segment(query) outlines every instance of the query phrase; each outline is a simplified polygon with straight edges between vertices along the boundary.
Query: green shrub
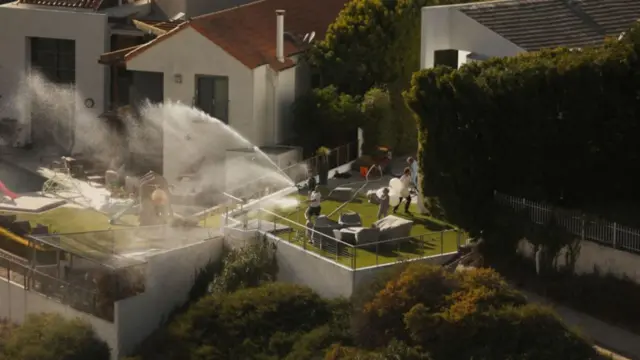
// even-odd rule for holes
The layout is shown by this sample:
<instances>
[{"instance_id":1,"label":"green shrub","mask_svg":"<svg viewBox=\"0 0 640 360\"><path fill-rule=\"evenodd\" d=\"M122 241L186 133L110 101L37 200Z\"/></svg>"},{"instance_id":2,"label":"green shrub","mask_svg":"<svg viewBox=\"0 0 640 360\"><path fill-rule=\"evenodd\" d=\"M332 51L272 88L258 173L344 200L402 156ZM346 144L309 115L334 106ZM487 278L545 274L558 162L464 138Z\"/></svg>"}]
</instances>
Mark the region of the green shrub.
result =
<instances>
[{"instance_id":1,"label":"green shrub","mask_svg":"<svg viewBox=\"0 0 640 360\"><path fill-rule=\"evenodd\" d=\"M212 358L233 359L285 359L294 349L293 359L322 347L333 339L342 340L340 330L334 331L333 310L340 314L341 305L323 300L308 288L281 283L268 283L258 287L241 289L232 293L216 293L205 297L190 307L188 311L178 317L169 325L162 343L157 344L154 354L144 354L145 358L153 359L155 354L162 354L165 359L208 359Z\"/></svg>"},{"instance_id":2,"label":"green shrub","mask_svg":"<svg viewBox=\"0 0 640 360\"><path fill-rule=\"evenodd\" d=\"M316 89L296 100L292 108L293 118L293 127L296 134L297 142L302 147L306 156L313 156L318 148L322 146L333 148L353 141L354 133L361 122L360 102L359 98L341 93L333 86Z\"/></svg>"},{"instance_id":3,"label":"green shrub","mask_svg":"<svg viewBox=\"0 0 640 360\"><path fill-rule=\"evenodd\" d=\"M486 218L485 204L492 201L494 190L531 199L554 203L563 202L567 207L580 208L590 205L640 200L640 192L636 185L640 179L640 173L635 170L640 151L636 145L640 132L637 122L640 103L636 95L640 87L639 44L630 41L639 37L640 26L636 25L626 40L609 42L603 46L578 50L555 49L469 64L455 70L443 66L414 73L410 90L405 95L408 104L417 116L420 136L419 164L424 176L422 187L426 205L432 214L467 229L481 227ZM614 167L632 175L620 177L601 170Z\"/></svg>"},{"instance_id":4,"label":"green shrub","mask_svg":"<svg viewBox=\"0 0 640 360\"><path fill-rule=\"evenodd\" d=\"M404 342L419 354L431 354L434 359L458 360L477 359L588 359L595 358L595 353L589 344L571 332L552 313L538 307L526 304L526 299L506 283L495 271L488 269L477 269L449 274L440 267L423 264L411 264L396 278L388 282L363 308L360 318L360 326L369 331L358 333L358 343L373 350L389 346L393 340Z\"/></svg>"},{"instance_id":5,"label":"green shrub","mask_svg":"<svg viewBox=\"0 0 640 360\"><path fill-rule=\"evenodd\" d=\"M273 282L278 271L277 263L274 252L274 247L269 242L264 241L258 244L247 246L242 248L229 250L224 256L222 263L222 269L219 273L215 275L210 287L210 291L219 293L222 292L231 292L250 287L255 287L267 282Z\"/></svg>"},{"instance_id":6,"label":"green shrub","mask_svg":"<svg viewBox=\"0 0 640 360\"><path fill-rule=\"evenodd\" d=\"M90 325L78 319L74 320L68 320L57 314L41 314L37 315L30 315L22 325L11 330L3 345L2 352L5 359L36 360L84 360L88 359L103 360L110 360L110 350L107 344L97 338Z\"/></svg>"}]
</instances>

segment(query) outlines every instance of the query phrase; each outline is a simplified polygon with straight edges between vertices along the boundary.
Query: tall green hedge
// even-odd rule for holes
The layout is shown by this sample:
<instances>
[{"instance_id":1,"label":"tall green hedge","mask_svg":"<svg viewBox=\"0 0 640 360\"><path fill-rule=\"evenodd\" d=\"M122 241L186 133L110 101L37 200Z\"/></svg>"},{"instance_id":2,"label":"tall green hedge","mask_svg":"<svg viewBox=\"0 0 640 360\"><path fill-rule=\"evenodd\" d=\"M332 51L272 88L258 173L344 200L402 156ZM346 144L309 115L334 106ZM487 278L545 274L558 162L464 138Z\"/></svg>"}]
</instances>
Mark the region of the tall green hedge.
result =
<instances>
[{"instance_id":1,"label":"tall green hedge","mask_svg":"<svg viewBox=\"0 0 640 360\"><path fill-rule=\"evenodd\" d=\"M638 120L640 113L640 70L638 58L640 26L636 26L621 41L611 40L601 47L578 49L556 49L470 64L456 70L442 67L420 71L413 75L411 90L405 93L405 100L419 118L420 165L424 176L422 187L427 205L432 213L471 229L481 223L494 190L530 198L576 207L627 200L640 200L638 161L640 157L640 128Z\"/></svg>"}]
</instances>

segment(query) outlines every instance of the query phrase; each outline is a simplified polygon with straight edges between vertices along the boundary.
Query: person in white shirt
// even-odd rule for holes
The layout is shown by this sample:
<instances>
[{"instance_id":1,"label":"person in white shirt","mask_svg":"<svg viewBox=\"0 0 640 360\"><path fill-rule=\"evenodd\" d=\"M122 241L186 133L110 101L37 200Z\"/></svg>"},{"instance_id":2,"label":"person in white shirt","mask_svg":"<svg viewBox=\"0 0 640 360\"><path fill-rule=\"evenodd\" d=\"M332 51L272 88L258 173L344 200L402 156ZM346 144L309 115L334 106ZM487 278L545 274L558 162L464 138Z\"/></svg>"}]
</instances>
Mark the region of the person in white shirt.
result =
<instances>
[{"instance_id":1,"label":"person in white shirt","mask_svg":"<svg viewBox=\"0 0 640 360\"><path fill-rule=\"evenodd\" d=\"M318 217L321 213L321 195L319 191L315 188L311 189L311 192L308 201L309 205L305 213L305 217L308 222L313 216Z\"/></svg>"},{"instance_id":2,"label":"person in white shirt","mask_svg":"<svg viewBox=\"0 0 640 360\"><path fill-rule=\"evenodd\" d=\"M412 157L407 158L407 162L411 171L411 179L414 185L417 185L418 181L418 166L417 161Z\"/></svg>"},{"instance_id":3,"label":"person in white shirt","mask_svg":"<svg viewBox=\"0 0 640 360\"><path fill-rule=\"evenodd\" d=\"M401 198L399 203L393 208L393 213L396 213L401 204L404 199L405 203L405 212L410 213L409 209L411 202L411 195L409 189L412 185L412 176L411 169L408 167L404 169L403 175L400 178L401 183L403 184L403 188L407 189L407 194L405 198Z\"/></svg>"}]
</instances>

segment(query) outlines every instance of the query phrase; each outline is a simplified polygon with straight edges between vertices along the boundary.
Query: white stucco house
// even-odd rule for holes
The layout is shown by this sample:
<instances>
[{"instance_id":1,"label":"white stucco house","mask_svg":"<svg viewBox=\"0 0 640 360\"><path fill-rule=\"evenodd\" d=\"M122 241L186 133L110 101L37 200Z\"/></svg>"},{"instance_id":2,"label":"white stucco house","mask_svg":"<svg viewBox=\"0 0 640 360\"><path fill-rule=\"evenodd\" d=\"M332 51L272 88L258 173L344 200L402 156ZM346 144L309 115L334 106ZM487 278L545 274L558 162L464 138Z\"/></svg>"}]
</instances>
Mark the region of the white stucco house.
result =
<instances>
[{"instance_id":1,"label":"white stucco house","mask_svg":"<svg viewBox=\"0 0 640 360\"><path fill-rule=\"evenodd\" d=\"M617 37L640 19L640 1L634 0L499 0L470 4L423 7L422 12L421 35L421 68L428 68L442 64L457 67L471 61L481 61L490 57L513 56L523 52L563 46L575 48L602 44L606 37Z\"/></svg>"},{"instance_id":2,"label":"white stucco house","mask_svg":"<svg viewBox=\"0 0 640 360\"><path fill-rule=\"evenodd\" d=\"M0 1L0 94L0 120L19 124L20 134L11 140L17 146L46 142L53 132L62 143L73 143L75 126L58 126L54 120L36 114L28 107L34 102L24 101L28 105L19 109L15 106L15 97L25 76L35 70L42 72L50 82L75 86L78 97L68 110L74 113L67 116L71 122L82 112L97 115L128 102L129 88L132 84L130 73L101 65L95 60L104 53L141 44L149 40L155 35L134 25L131 19L140 19L153 23L164 23L165 29L177 26L183 19L244 4L251 0L27 0ZM121 91L116 91L118 84Z\"/></svg>"},{"instance_id":3,"label":"white stucco house","mask_svg":"<svg viewBox=\"0 0 640 360\"><path fill-rule=\"evenodd\" d=\"M304 66L298 62L298 57L313 40L322 39L329 25L333 22L347 0L262 0L238 7L194 18L154 40L135 49L124 56L127 70L163 73L164 100L178 101L195 106L232 126L253 143L258 146L279 144L289 139L290 107L296 96L310 88L310 77Z\"/></svg>"},{"instance_id":4,"label":"white stucco house","mask_svg":"<svg viewBox=\"0 0 640 360\"><path fill-rule=\"evenodd\" d=\"M343 8L347 0L261 0L237 7L193 18L147 43L132 49L122 50L120 54L127 70L138 73L157 74L163 102L178 102L195 107L230 126L254 145L259 147L283 167L293 163L295 158L301 156L300 152L286 153L274 147L288 142L293 136L291 128L291 107L297 96L311 89L311 77L308 69L299 58L312 41L323 38L327 29ZM197 156L205 156L207 162L218 164L226 150L228 160L234 145L221 143L215 126L195 122L170 132L165 123L163 145L163 173L167 179L179 178L187 172L196 155L185 153L184 148L200 149ZM180 137L188 133L188 144Z\"/></svg>"}]
</instances>

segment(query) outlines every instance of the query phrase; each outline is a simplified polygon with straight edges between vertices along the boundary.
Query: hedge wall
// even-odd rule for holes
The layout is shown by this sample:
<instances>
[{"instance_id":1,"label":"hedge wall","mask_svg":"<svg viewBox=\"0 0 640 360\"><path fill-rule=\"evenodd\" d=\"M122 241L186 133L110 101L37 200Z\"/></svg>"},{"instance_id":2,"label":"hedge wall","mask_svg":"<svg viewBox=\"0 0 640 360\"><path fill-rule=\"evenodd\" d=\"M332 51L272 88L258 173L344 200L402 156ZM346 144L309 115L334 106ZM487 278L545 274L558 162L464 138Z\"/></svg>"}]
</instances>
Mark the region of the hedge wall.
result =
<instances>
[{"instance_id":1,"label":"hedge wall","mask_svg":"<svg viewBox=\"0 0 640 360\"><path fill-rule=\"evenodd\" d=\"M427 205L431 212L470 229L482 222L485 208L494 190L573 207L627 201L640 201L640 174L638 170L640 155L640 127L637 119L640 114L640 70L638 56L640 45L640 26L636 26L621 40L611 40L601 47L580 49L558 49L526 54L511 58L501 58L467 65L457 70L442 67L414 73L411 89L405 93L405 100L418 117L420 152L420 163L424 176L422 187Z\"/></svg>"}]
</instances>

